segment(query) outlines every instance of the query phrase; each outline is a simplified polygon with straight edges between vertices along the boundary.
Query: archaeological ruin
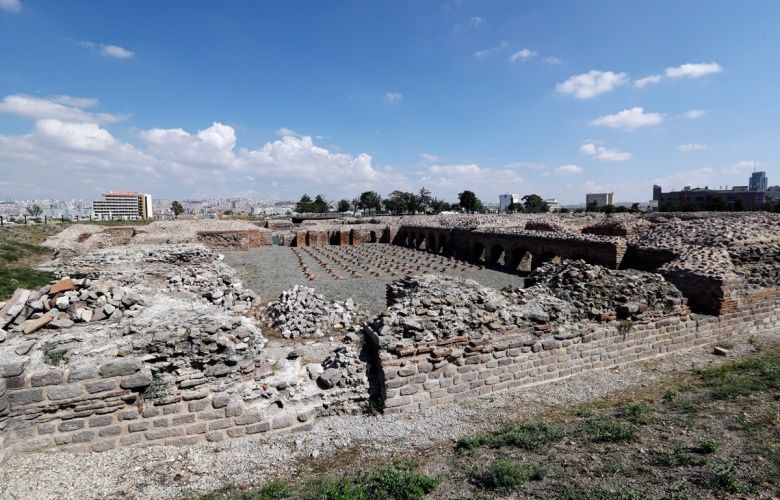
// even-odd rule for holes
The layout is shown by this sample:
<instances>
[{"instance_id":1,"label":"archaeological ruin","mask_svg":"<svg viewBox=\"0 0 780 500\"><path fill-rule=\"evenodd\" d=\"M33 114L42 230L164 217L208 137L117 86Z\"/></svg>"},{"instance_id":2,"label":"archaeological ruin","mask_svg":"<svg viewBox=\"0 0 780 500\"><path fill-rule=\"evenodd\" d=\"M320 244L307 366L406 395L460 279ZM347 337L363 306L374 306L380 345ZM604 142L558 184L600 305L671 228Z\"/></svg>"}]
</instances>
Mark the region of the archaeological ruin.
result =
<instances>
[{"instance_id":1,"label":"archaeological ruin","mask_svg":"<svg viewBox=\"0 0 780 500\"><path fill-rule=\"evenodd\" d=\"M19 290L0 307L0 461L14 454L43 451L98 452L131 446L182 445L288 432L309 427L316 418L377 410L387 414L402 413L572 376L731 338L780 328L780 215L764 213L658 213L644 214L453 215L352 218L294 223L290 220L246 221L189 220L114 227L71 225L47 241L57 279L37 290Z\"/></svg>"}]
</instances>

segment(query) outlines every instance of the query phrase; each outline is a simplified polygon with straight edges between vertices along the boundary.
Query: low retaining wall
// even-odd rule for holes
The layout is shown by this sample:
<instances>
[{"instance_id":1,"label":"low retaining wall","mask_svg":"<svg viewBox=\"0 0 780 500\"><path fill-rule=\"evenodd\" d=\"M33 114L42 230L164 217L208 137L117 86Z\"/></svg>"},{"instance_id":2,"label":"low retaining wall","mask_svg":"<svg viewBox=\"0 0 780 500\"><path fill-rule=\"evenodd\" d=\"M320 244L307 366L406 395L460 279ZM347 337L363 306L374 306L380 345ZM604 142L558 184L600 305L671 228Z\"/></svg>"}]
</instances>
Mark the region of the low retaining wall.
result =
<instances>
[{"instance_id":1,"label":"low retaining wall","mask_svg":"<svg viewBox=\"0 0 780 500\"><path fill-rule=\"evenodd\" d=\"M405 412L500 391L568 377L592 370L614 366L707 344L739 334L751 334L780 328L780 296L774 287L745 297L728 312L718 317L686 314L649 320L635 324L630 332L620 331L616 326L594 325L577 337L565 339L538 338L529 343L527 332L479 339L453 338L435 345L422 344L404 356L388 352L379 353L383 377L385 413Z\"/></svg>"}]
</instances>

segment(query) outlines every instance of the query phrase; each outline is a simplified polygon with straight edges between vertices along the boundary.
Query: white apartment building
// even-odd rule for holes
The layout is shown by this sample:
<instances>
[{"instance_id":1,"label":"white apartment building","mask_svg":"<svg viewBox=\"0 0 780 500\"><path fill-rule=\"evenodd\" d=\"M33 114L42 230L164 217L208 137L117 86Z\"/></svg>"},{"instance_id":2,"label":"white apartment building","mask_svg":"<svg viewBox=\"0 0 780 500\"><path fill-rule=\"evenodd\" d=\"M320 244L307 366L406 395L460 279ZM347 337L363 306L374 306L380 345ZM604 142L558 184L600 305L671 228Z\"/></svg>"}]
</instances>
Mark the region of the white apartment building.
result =
<instances>
[{"instance_id":1,"label":"white apartment building","mask_svg":"<svg viewBox=\"0 0 780 500\"><path fill-rule=\"evenodd\" d=\"M598 207L603 207L607 205L614 205L613 198L613 193L586 193L586 207L590 205L595 202Z\"/></svg>"},{"instance_id":2,"label":"white apartment building","mask_svg":"<svg viewBox=\"0 0 780 500\"><path fill-rule=\"evenodd\" d=\"M154 215L151 195L134 192L120 192L112 191L103 195L104 200L97 200L93 201L93 217L102 220L142 220L153 219Z\"/></svg>"}]
</instances>

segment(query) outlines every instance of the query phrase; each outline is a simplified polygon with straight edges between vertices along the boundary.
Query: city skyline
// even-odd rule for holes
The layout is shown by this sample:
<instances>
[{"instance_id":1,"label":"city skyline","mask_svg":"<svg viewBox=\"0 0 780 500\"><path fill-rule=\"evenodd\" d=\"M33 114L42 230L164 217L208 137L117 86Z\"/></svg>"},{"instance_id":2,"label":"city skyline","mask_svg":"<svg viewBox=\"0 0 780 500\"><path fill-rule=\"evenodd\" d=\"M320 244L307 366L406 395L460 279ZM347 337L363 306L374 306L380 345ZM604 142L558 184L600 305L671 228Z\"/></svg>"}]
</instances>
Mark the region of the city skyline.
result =
<instances>
[{"instance_id":1,"label":"city skyline","mask_svg":"<svg viewBox=\"0 0 780 500\"><path fill-rule=\"evenodd\" d=\"M270 7L248 2L225 6L138 2L131 5L7 0L0 2L0 52L5 63L0 79L0 191L17 199L94 198L115 188L150 192L161 198L241 198L295 200L304 192L351 199L364 190L427 189L448 201L467 188L489 202L503 192L536 193L569 204L580 203L588 192L614 192L616 201L649 201L654 183L664 187L745 185L752 170L763 170L776 185L778 146L773 138L775 65L780 38L774 26L780 6L769 1L742 6L725 2L661 2L650 5L615 2L584 4L431 2L370 5L354 2L323 5L292 3Z\"/></svg>"}]
</instances>

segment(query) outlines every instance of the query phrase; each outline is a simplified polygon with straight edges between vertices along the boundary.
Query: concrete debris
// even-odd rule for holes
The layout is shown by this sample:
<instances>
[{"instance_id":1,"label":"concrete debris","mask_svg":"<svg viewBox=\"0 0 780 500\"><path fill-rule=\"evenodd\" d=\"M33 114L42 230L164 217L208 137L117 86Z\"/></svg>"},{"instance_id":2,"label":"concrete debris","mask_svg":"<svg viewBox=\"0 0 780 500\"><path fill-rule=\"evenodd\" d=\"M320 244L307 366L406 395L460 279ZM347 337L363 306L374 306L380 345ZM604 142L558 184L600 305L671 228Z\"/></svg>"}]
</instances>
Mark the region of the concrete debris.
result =
<instances>
[{"instance_id":1,"label":"concrete debris","mask_svg":"<svg viewBox=\"0 0 780 500\"><path fill-rule=\"evenodd\" d=\"M284 338L299 338L323 337L334 331L346 332L356 326L364 316L352 300L328 302L321 294L317 294L313 288L297 285L291 289L283 292L278 300L268 303L267 312L273 326L278 329Z\"/></svg>"}]
</instances>

